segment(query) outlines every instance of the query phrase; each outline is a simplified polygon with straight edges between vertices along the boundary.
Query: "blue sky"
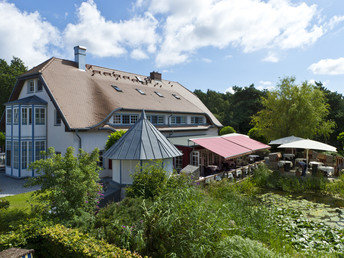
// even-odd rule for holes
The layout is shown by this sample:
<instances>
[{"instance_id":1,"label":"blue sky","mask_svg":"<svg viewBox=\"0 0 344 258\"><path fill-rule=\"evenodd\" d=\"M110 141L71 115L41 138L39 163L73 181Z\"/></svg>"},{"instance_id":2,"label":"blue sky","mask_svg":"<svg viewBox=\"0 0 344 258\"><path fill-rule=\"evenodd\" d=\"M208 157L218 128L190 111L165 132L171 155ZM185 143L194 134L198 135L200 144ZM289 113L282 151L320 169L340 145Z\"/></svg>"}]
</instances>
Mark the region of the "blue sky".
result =
<instances>
[{"instance_id":1,"label":"blue sky","mask_svg":"<svg viewBox=\"0 0 344 258\"><path fill-rule=\"evenodd\" d=\"M295 76L298 81L321 81L331 90L344 93L343 83L344 79L344 2L340 0L297 1L293 0L140 0L131 1L109 0L80 1L62 0L58 1L28 0L6 1L0 0L0 57L9 61L13 55L22 58L30 68L53 56L69 59L73 60L73 45L82 45L87 47L87 63L147 75L154 70L160 71L165 79L178 81L191 90L200 89L204 91L208 89L224 92L234 86L247 86L253 83L260 88L272 88L278 81L280 77Z\"/></svg>"}]
</instances>

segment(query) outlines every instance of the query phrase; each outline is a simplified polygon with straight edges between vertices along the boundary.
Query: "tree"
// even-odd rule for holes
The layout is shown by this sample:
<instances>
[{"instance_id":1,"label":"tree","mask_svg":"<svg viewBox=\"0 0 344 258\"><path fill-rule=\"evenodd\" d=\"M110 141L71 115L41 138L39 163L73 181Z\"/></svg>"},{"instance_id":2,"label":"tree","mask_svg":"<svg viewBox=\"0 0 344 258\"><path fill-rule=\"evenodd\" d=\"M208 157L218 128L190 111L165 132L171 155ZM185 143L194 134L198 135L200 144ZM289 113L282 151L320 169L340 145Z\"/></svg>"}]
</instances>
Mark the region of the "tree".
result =
<instances>
[{"instance_id":1,"label":"tree","mask_svg":"<svg viewBox=\"0 0 344 258\"><path fill-rule=\"evenodd\" d=\"M118 131L117 131L113 133L111 133L108 137L108 139L105 146L105 150L107 150L119 140L125 133L125 131L124 130L120 130Z\"/></svg>"},{"instance_id":2,"label":"tree","mask_svg":"<svg viewBox=\"0 0 344 258\"><path fill-rule=\"evenodd\" d=\"M229 126L226 126L222 128L219 133L221 135L229 134L232 133L236 133L235 129L233 127Z\"/></svg>"},{"instance_id":3,"label":"tree","mask_svg":"<svg viewBox=\"0 0 344 258\"><path fill-rule=\"evenodd\" d=\"M342 145L337 141L337 137L342 131L344 127L344 99L343 95L337 92L333 92L325 88L321 82L315 82L316 88L320 89L325 95L327 102L329 105L329 113L327 117L328 120L332 120L336 123L336 127L334 129L333 133L331 133L328 139L328 143L342 149ZM319 140L323 140L321 137Z\"/></svg>"},{"instance_id":4,"label":"tree","mask_svg":"<svg viewBox=\"0 0 344 258\"><path fill-rule=\"evenodd\" d=\"M296 85L294 77L286 77L281 80L276 89L267 93L267 96L262 98L263 109L256 114L252 119L252 123L256 128L260 130L265 137L270 140L293 135L305 138L312 138L318 136L328 137L332 131L335 123L326 119L329 113L329 106L326 102L324 93L306 81L300 85Z\"/></svg>"},{"instance_id":5,"label":"tree","mask_svg":"<svg viewBox=\"0 0 344 258\"><path fill-rule=\"evenodd\" d=\"M341 144L341 148L343 148L344 144L344 132L341 132L337 137L338 142L342 143Z\"/></svg>"},{"instance_id":6,"label":"tree","mask_svg":"<svg viewBox=\"0 0 344 258\"><path fill-rule=\"evenodd\" d=\"M31 178L28 185L40 185L41 189L35 192L41 207L43 215L52 217L64 221L72 220L87 213L93 214L97 207L100 197L102 188L99 182L99 171L101 168L96 164L99 160L99 152L97 148L90 154L81 150L77 157L73 156L74 148L69 147L63 157L61 154L55 154L54 148L49 148L48 152L43 152L46 158L34 162L30 165L30 169L34 169L40 176Z\"/></svg>"},{"instance_id":7,"label":"tree","mask_svg":"<svg viewBox=\"0 0 344 258\"><path fill-rule=\"evenodd\" d=\"M248 135L250 138L263 143L267 144L268 142L268 140L266 138L259 129L254 127L249 130Z\"/></svg>"},{"instance_id":8,"label":"tree","mask_svg":"<svg viewBox=\"0 0 344 258\"><path fill-rule=\"evenodd\" d=\"M1 132L0 133L0 148L1 152L4 152L5 148L5 134Z\"/></svg>"},{"instance_id":9,"label":"tree","mask_svg":"<svg viewBox=\"0 0 344 258\"><path fill-rule=\"evenodd\" d=\"M21 59L16 57L13 57L10 64L6 64L8 63L3 59L0 59L0 93L1 91L0 98L0 117L3 113L4 109L5 108L3 104L7 102L14 87L16 82L16 78L21 74L27 71L27 67L26 67Z\"/></svg>"}]
</instances>

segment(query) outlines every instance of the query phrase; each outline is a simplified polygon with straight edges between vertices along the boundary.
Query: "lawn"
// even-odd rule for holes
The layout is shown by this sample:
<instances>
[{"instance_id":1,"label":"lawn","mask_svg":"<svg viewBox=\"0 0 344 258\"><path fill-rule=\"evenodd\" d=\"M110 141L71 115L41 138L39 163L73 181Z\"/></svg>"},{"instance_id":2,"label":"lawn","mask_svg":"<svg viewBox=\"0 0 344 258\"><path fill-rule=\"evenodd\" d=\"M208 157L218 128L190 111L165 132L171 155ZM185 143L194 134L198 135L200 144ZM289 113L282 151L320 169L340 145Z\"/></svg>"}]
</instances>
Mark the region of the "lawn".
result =
<instances>
[{"instance_id":1,"label":"lawn","mask_svg":"<svg viewBox=\"0 0 344 258\"><path fill-rule=\"evenodd\" d=\"M2 199L8 200L10 203L8 210L19 210L28 213L30 212L30 205L31 207L30 201L32 202L31 194L32 196L33 192L26 192L28 193L24 193L11 196L3 197Z\"/></svg>"}]
</instances>

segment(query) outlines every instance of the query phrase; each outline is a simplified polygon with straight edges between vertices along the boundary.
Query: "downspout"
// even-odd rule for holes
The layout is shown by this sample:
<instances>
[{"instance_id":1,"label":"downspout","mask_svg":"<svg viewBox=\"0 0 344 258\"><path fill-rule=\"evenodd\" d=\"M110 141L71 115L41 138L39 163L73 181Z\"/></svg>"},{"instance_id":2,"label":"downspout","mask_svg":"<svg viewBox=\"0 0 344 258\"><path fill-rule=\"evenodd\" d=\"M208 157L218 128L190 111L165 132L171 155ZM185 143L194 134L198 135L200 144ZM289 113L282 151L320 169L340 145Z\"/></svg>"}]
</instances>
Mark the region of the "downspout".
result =
<instances>
[{"instance_id":1,"label":"downspout","mask_svg":"<svg viewBox=\"0 0 344 258\"><path fill-rule=\"evenodd\" d=\"M75 130L75 133L79 140L79 153L81 148L82 150L82 140L79 134L78 135L78 130Z\"/></svg>"}]
</instances>

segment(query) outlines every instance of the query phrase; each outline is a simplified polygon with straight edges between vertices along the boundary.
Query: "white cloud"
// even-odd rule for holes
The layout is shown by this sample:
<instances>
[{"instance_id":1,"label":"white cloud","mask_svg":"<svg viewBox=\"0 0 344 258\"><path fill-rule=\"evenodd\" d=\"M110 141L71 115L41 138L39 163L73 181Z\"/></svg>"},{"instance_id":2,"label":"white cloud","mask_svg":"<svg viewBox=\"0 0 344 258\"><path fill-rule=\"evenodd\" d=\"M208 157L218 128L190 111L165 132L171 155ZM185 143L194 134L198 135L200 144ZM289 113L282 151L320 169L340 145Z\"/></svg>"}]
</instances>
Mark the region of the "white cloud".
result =
<instances>
[{"instance_id":1,"label":"white cloud","mask_svg":"<svg viewBox=\"0 0 344 258\"><path fill-rule=\"evenodd\" d=\"M49 58L53 48L61 44L59 30L43 19L37 11L30 13L21 11L13 4L2 1L0 4L0 56L8 61L12 59L12 56L16 56L22 59L29 67L34 66Z\"/></svg>"},{"instance_id":2,"label":"white cloud","mask_svg":"<svg viewBox=\"0 0 344 258\"><path fill-rule=\"evenodd\" d=\"M131 58L139 60L146 59L148 58L148 56L145 52L140 49L134 49L131 53L131 55L130 53Z\"/></svg>"},{"instance_id":3,"label":"white cloud","mask_svg":"<svg viewBox=\"0 0 344 258\"><path fill-rule=\"evenodd\" d=\"M202 58L202 61L206 63L210 63L213 61L211 59L207 58Z\"/></svg>"},{"instance_id":4,"label":"white cloud","mask_svg":"<svg viewBox=\"0 0 344 258\"><path fill-rule=\"evenodd\" d=\"M230 55L225 55L225 59L231 59L233 56L229 54Z\"/></svg>"},{"instance_id":5,"label":"white cloud","mask_svg":"<svg viewBox=\"0 0 344 258\"><path fill-rule=\"evenodd\" d=\"M344 59L342 56L341 58L335 59L323 59L319 61L316 63L314 63L307 68L312 71L314 74L329 75L335 75L344 74Z\"/></svg>"},{"instance_id":6,"label":"white cloud","mask_svg":"<svg viewBox=\"0 0 344 258\"><path fill-rule=\"evenodd\" d=\"M151 14L147 12L142 16L135 17L129 20L114 22L110 20L106 20L101 14L93 0L90 0L81 4L77 11L78 21L76 24L68 24L64 32L66 46L70 48L75 45L83 45L87 46L87 51L99 57L107 57L111 56L116 57L126 53L128 48L134 48L132 55L137 58L139 52L135 48L146 48L148 52L154 52L156 48L156 44L158 40L156 29L158 22ZM139 56L143 57L142 52Z\"/></svg>"},{"instance_id":7,"label":"white cloud","mask_svg":"<svg viewBox=\"0 0 344 258\"><path fill-rule=\"evenodd\" d=\"M317 12L317 5L308 5L304 2L296 4L292 3L288 0L272 0L268 1L256 0L191 0L187 1L181 0L150 0L150 11L155 14L167 16L162 24L163 28L163 39L161 47L156 58L157 66L166 66L184 62L199 48L210 46L220 48L231 46L242 48L246 53L258 50L275 48L282 49L299 48L313 43L324 34L323 25L314 24Z\"/></svg>"},{"instance_id":8,"label":"white cloud","mask_svg":"<svg viewBox=\"0 0 344 258\"><path fill-rule=\"evenodd\" d=\"M262 90L266 89L267 90L273 90L275 88L272 82L270 81L259 81L259 83L257 87L257 89Z\"/></svg>"},{"instance_id":9,"label":"white cloud","mask_svg":"<svg viewBox=\"0 0 344 258\"><path fill-rule=\"evenodd\" d=\"M262 61L267 62L277 63L279 60L278 56L274 53L271 52L270 51L266 57L262 59Z\"/></svg>"},{"instance_id":10,"label":"white cloud","mask_svg":"<svg viewBox=\"0 0 344 258\"><path fill-rule=\"evenodd\" d=\"M233 88L234 87L230 87L226 89L225 92L225 93L229 92L228 93L234 94L235 92Z\"/></svg>"},{"instance_id":11,"label":"white cloud","mask_svg":"<svg viewBox=\"0 0 344 258\"><path fill-rule=\"evenodd\" d=\"M344 16L333 16L327 24L327 25L329 29L333 29L335 26L344 21Z\"/></svg>"}]
</instances>

